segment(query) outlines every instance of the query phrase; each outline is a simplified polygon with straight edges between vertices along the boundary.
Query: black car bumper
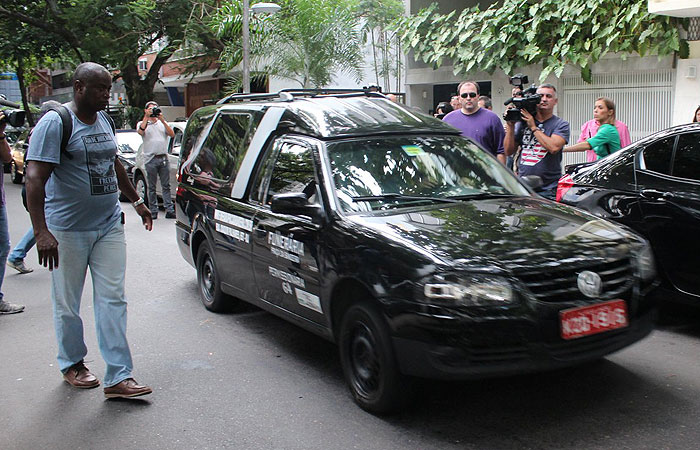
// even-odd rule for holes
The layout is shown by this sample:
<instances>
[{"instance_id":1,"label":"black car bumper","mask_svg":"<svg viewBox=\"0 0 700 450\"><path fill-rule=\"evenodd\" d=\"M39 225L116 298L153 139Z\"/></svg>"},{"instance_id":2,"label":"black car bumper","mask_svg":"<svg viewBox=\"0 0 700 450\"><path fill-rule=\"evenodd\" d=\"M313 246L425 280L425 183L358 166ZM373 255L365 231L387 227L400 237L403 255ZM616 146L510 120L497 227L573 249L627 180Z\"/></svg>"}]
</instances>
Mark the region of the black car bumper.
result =
<instances>
[{"instance_id":1,"label":"black car bumper","mask_svg":"<svg viewBox=\"0 0 700 450\"><path fill-rule=\"evenodd\" d=\"M563 340L552 332L559 325L550 320L545 323L534 323L530 321L498 321L494 323L464 324L444 327L451 332L434 339L426 339L426 334L418 339L393 336L393 342L397 360L402 373L418 377L444 379L464 379L542 371L572 366L597 359L637 342L649 334L653 329L657 313L655 307L649 307L631 317L627 327L570 340ZM462 327L463 333L453 333ZM430 333L434 338L436 333Z\"/></svg>"}]
</instances>

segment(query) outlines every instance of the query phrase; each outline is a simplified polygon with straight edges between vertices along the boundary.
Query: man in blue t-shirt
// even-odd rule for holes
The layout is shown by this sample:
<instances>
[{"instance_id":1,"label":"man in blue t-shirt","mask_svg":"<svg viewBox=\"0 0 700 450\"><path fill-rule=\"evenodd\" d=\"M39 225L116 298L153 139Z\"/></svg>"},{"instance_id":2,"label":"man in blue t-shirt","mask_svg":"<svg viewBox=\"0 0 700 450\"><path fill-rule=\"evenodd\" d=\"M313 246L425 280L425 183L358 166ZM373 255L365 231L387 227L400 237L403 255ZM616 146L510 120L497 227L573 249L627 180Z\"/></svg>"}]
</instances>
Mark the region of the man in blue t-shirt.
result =
<instances>
[{"instance_id":1,"label":"man in blue t-shirt","mask_svg":"<svg viewBox=\"0 0 700 450\"><path fill-rule=\"evenodd\" d=\"M103 66L93 63L83 63L76 68L73 80L73 101L66 104L72 123L72 131L65 150L60 149L64 124L56 111L48 112L39 122L33 131L26 159L33 162L27 166L26 183L28 206L35 234L39 263L49 268L52 275L52 299L54 307L54 321L58 344L58 361L64 380L76 388L87 389L99 386L100 382L83 363L88 350L83 340L83 325L79 313L83 287L88 267L92 275L94 313L100 351L106 364L104 397L135 397L151 393L151 388L138 384L132 377L133 364L126 336L127 305L124 289L126 254L123 219L119 202L119 190L132 201L147 230L153 228L150 212L129 181L124 168L116 156L117 148L112 128L103 110L108 105L112 80L110 73Z\"/></svg>"},{"instance_id":2,"label":"man in blue t-shirt","mask_svg":"<svg viewBox=\"0 0 700 450\"><path fill-rule=\"evenodd\" d=\"M461 131L463 136L470 137L504 164L506 160L503 145L504 131L499 117L491 111L479 106L479 87L476 81L463 81L458 87L461 108L446 114L442 120Z\"/></svg>"},{"instance_id":3,"label":"man in blue t-shirt","mask_svg":"<svg viewBox=\"0 0 700 450\"><path fill-rule=\"evenodd\" d=\"M506 122L504 144L505 154L509 156L514 155L519 146L521 151L517 166L519 176L536 175L542 179L542 186L538 191L541 196L555 201L558 180L561 176L562 148L568 143L570 132L569 123L553 114L553 110L557 103L557 97L556 88L550 84L543 84L536 91L542 96L534 118L526 109L521 111L522 121L516 122Z\"/></svg>"}]
</instances>

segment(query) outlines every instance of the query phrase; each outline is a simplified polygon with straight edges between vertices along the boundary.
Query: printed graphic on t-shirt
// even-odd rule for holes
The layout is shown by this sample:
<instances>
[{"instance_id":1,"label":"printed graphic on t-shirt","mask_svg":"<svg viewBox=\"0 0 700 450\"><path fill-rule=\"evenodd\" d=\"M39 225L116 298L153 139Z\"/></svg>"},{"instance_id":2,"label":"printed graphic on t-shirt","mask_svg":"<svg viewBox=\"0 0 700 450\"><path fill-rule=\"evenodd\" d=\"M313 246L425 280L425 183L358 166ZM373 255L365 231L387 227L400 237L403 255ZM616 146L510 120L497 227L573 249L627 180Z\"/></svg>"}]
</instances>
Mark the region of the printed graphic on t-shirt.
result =
<instances>
[{"instance_id":1,"label":"printed graphic on t-shirt","mask_svg":"<svg viewBox=\"0 0 700 450\"><path fill-rule=\"evenodd\" d=\"M118 189L117 179L114 167L115 147L114 141L110 135L102 132L101 134L89 135L82 138L86 151L86 160L90 179L91 195L101 195L115 193Z\"/></svg>"},{"instance_id":2,"label":"printed graphic on t-shirt","mask_svg":"<svg viewBox=\"0 0 700 450\"><path fill-rule=\"evenodd\" d=\"M521 148L522 148L521 157L521 164L527 166L534 166L544 159L547 154L547 150L536 138L530 130L526 130L523 134Z\"/></svg>"}]
</instances>

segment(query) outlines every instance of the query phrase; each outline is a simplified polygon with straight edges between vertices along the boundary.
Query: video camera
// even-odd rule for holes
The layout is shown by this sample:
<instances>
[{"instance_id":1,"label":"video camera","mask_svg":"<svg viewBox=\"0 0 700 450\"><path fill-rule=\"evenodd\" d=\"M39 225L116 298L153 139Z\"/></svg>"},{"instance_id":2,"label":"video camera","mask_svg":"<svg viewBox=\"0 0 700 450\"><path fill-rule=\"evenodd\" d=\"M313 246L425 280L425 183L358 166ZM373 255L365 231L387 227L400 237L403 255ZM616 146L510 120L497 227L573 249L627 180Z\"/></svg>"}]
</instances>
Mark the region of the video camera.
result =
<instances>
[{"instance_id":1,"label":"video camera","mask_svg":"<svg viewBox=\"0 0 700 450\"><path fill-rule=\"evenodd\" d=\"M0 123L6 122L10 125L14 127L20 127L24 125L26 114L25 110L19 109L20 105L0 98L0 106L4 106L12 109L2 109L2 112L4 115L2 119L0 119Z\"/></svg>"},{"instance_id":2,"label":"video camera","mask_svg":"<svg viewBox=\"0 0 700 450\"><path fill-rule=\"evenodd\" d=\"M528 89L523 89L524 85L528 84L528 76L519 73L508 79L510 84L521 89L522 93L522 97L511 97L503 103L507 106L512 103L515 107L507 110L504 115L504 120L508 122L516 122L522 120L521 111L523 109L527 111L533 116L535 116L537 112L537 106L540 102L542 96L536 93L537 87L534 83Z\"/></svg>"}]
</instances>

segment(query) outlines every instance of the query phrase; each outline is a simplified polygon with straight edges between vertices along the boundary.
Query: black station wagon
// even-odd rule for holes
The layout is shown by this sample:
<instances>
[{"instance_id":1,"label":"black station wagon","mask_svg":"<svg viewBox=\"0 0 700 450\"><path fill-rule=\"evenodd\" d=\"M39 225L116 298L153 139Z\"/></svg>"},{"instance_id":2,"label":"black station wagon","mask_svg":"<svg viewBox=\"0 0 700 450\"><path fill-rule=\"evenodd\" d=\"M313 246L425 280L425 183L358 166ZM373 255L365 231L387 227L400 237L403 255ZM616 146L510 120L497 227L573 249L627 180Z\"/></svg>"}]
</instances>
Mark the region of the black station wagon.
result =
<instances>
[{"instance_id":1,"label":"black station wagon","mask_svg":"<svg viewBox=\"0 0 700 450\"><path fill-rule=\"evenodd\" d=\"M410 399L411 385L421 378L461 379L557 368L594 360L639 340L652 331L655 309L645 295L656 285L652 251L645 240L627 229L587 213L543 199L472 141L442 122L392 102L377 92L296 91L254 95L236 95L196 111L186 127L178 174L176 238L184 258L194 266L204 307L219 312L242 300L258 306L338 344L343 370L355 402L370 412L393 411Z\"/></svg>"}]
</instances>

